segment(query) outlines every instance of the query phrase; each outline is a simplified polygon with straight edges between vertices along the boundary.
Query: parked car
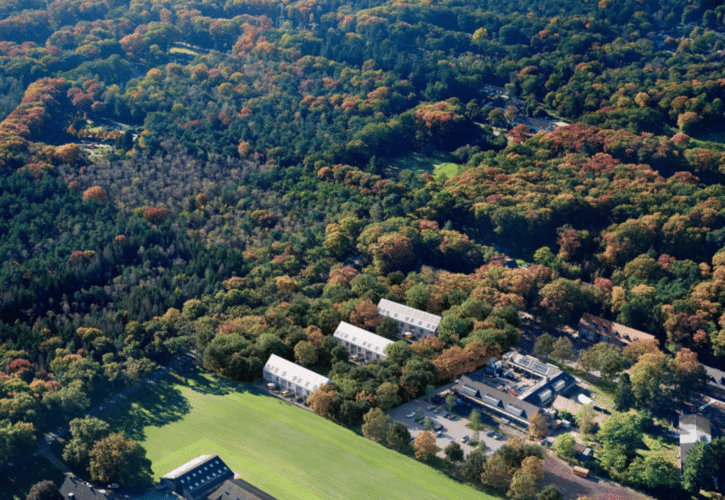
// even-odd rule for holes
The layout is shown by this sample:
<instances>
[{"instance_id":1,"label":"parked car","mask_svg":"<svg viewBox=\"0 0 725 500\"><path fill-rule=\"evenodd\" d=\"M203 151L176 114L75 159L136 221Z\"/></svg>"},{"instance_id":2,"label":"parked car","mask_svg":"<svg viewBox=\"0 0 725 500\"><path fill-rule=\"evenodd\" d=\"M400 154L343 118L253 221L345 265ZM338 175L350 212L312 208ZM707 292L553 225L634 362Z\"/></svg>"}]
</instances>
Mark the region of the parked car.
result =
<instances>
[{"instance_id":1,"label":"parked car","mask_svg":"<svg viewBox=\"0 0 725 500\"><path fill-rule=\"evenodd\" d=\"M436 408L435 405L430 405L427 407L427 411L432 411Z\"/></svg>"},{"instance_id":2,"label":"parked car","mask_svg":"<svg viewBox=\"0 0 725 500\"><path fill-rule=\"evenodd\" d=\"M456 415L452 415L448 418L452 421L456 421L458 418L458 416Z\"/></svg>"},{"instance_id":3,"label":"parked car","mask_svg":"<svg viewBox=\"0 0 725 500\"><path fill-rule=\"evenodd\" d=\"M441 430L440 430L436 432L436 435L440 437L442 435L443 431Z\"/></svg>"},{"instance_id":4,"label":"parked car","mask_svg":"<svg viewBox=\"0 0 725 500\"><path fill-rule=\"evenodd\" d=\"M450 415L448 412L444 412L443 417L447 419L451 416Z\"/></svg>"},{"instance_id":5,"label":"parked car","mask_svg":"<svg viewBox=\"0 0 725 500\"><path fill-rule=\"evenodd\" d=\"M498 440L503 439L504 437L503 435L499 433L495 433L493 437Z\"/></svg>"},{"instance_id":6,"label":"parked car","mask_svg":"<svg viewBox=\"0 0 725 500\"><path fill-rule=\"evenodd\" d=\"M462 438L461 439L462 442L467 443L470 441L470 437L466 435Z\"/></svg>"},{"instance_id":7,"label":"parked car","mask_svg":"<svg viewBox=\"0 0 725 500\"><path fill-rule=\"evenodd\" d=\"M406 415L407 418L414 418L416 414L415 412L411 412Z\"/></svg>"},{"instance_id":8,"label":"parked car","mask_svg":"<svg viewBox=\"0 0 725 500\"><path fill-rule=\"evenodd\" d=\"M495 433L496 432L491 429L489 429L486 431L486 435L489 437L492 437Z\"/></svg>"},{"instance_id":9,"label":"parked car","mask_svg":"<svg viewBox=\"0 0 725 500\"><path fill-rule=\"evenodd\" d=\"M443 426L439 423L435 423L434 426L433 425L435 431L439 431L443 429Z\"/></svg>"},{"instance_id":10,"label":"parked car","mask_svg":"<svg viewBox=\"0 0 725 500\"><path fill-rule=\"evenodd\" d=\"M112 483L107 486L108 489L119 489L120 487L118 483Z\"/></svg>"}]
</instances>

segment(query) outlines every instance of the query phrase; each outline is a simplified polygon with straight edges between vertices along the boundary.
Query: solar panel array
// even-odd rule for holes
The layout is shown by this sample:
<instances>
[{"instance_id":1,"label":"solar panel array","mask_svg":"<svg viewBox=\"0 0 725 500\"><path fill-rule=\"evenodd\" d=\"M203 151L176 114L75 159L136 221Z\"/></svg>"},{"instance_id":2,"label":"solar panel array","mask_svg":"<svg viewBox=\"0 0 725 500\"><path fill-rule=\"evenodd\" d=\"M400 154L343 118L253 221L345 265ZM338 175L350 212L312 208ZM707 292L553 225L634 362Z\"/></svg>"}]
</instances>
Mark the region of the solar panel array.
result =
<instances>
[{"instance_id":1,"label":"solar panel array","mask_svg":"<svg viewBox=\"0 0 725 500\"><path fill-rule=\"evenodd\" d=\"M548 371L548 366L545 364L538 361L534 361L532 368L535 371L540 374L545 375Z\"/></svg>"},{"instance_id":2,"label":"solar panel array","mask_svg":"<svg viewBox=\"0 0 725 500\"><path fill-rule=\"evenodd\" d=\"M482 395L481 399L488 404L494 406L498 406L500 402L500 400L491 396L487 395Z\"/></svg>"},{"instance_id":3,"label":"solar panel array","mask_svg":"<svg viewBox=\"0 0 725 500\"><path fill-rule=\"evenodd\" d=\"M515 405L511 404L504 404L504 407L505 411L512 415L519 417L523 416L523 409Z\"/></svg>"},{"instance_id":4,"label":"solar panel array","mask_svg":"<svg viewBox=\"0 0 725 500\"><path fill-rule=\"evenodd\" d=\"M341 322L338 327L334 335L335 339L342 339L354 345L376 353L385 358L385 348L394 341L392 341L345 322Z\"/></svg>"},{"instance_id":5,"label":"solar panel array","mask_svg":"<svg viewBox=\"0 0 725 500\"><path fill-rule=\"evenodd\" d=\"M531 359L527 357L523 356L521 356L515 361L519 364L526 367L529 367L531 363Z\"/></svg>"}]
</instances>

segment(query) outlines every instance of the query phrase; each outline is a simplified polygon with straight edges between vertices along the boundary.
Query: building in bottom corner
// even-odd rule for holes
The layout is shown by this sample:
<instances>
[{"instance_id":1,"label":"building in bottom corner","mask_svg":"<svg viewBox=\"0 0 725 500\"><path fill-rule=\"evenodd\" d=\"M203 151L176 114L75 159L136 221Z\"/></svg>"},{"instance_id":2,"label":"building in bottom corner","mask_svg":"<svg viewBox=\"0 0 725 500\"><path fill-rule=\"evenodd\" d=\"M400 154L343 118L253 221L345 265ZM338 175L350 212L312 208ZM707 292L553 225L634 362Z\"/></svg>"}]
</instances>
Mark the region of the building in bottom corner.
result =
<instances>
[{"instance_id":1,"label":"building in bottom corner","mask_svg":"<svg viewBox=\"0 0 725 500\"><path fill-rule=\"evenodd\" d=\"M684 466L687 457L696 443L700 441L711 442L711 425L709 420L701 415L692 414L690 415L684 415L679 418L680 446L680 457L681 465Z\"/></svg>"},{"instance_id":2,"label":"building in bottom corner","mask_svg":"<svg viewBox=\"0 0 725 500\"><path fill-rule=\"evenodd\" d=\"M283 390L289 390L294 392L296 396L306 398L321 386L332 383L330 379L276 355L272 354L263 369L263 376L265 381L276 384Z\"/></svg>"},{"instance_id":3,"label":"building in bottom corner","mask_svg":"<svg viewBox=\"0 0 725 500\"><path fill-rule=\"evenodd\" d=\"M84 481L72 475L67 475L59 490L64 499L83 500L108 500L107 495L91 486Z\"/></svg>"},{"instance_id":4,"label":"building in bottom corner","mask_svg":"<svg viewBox=\"0 0 725 500\"><path fill-rule=\"evenodd\" d=\"M161 482L173 492L180 495L188 500L202 500L225 481L233 478L234 474L217 455L202 455L161 477Z\"/></svg>"},{"instance_id":5,"label":"building in bottom corner","mask_svg":"<svg viewBox=\"0 0 725 500\"><path fill-rule=\"evenodd\" d=\"M214 491L208 495L207 500L277 500L276 498L268 494L245 481L237 478L238 479L228 480L223 483Z\"/></svg>"}]
</instances>

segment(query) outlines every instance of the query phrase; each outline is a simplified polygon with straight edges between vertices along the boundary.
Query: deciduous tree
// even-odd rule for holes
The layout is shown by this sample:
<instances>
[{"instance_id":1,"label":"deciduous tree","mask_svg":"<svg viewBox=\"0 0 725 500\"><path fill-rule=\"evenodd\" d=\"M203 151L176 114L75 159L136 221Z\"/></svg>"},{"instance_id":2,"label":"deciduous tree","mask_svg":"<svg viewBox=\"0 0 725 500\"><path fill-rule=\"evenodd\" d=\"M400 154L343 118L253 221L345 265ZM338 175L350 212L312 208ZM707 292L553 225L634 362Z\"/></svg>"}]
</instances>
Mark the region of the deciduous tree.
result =
<instances>
[{"instance_id":1,"label":"deciduous tree","mask_svg":"<svg viewBox=\"0 0 725 500\"><path fill-rule=\"evenodd\" d=\"M416 458L420 460L425 460L431 455L437 453L438 449L435 435L427 431L423 431L416 436L413 444L415 451Z\"/></svg>"}]
</instances>

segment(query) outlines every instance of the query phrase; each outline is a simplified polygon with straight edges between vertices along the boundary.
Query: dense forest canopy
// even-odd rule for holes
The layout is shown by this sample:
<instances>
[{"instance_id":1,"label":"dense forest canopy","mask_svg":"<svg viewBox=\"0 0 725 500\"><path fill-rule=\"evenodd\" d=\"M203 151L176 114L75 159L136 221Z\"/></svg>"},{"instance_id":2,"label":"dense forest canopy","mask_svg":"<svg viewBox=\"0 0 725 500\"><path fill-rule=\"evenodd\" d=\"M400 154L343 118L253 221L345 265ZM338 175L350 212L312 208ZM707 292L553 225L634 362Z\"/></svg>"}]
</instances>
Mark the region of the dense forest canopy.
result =
<instances>
[{"instance_id":1,"label":"dense forest canopy","mask_svg":"<svg viewBox=\"0 0 725 500\"><path fill-rule=\"evenodd\" d=\"M237 380L255 380L270 353L294 359L329 375L337 387L323 402L330 417L357 426L371 407L387 408L480 365L519 342L518 311L529 310L551 324L574 324L586 310L652 332L669 355L683 350L716 365L725 353L725 192L724 103L725 7L716 1L602 0L598 2L528 1L297 1L238 0L224 3L155 0L57 1L15 0L0 5L0 249L0 431L9 436L0 461L12 456L34 433L78 416L106 393L140 381L158 363L195 348L208 369ZM377 317L374 304L383 297L443 315L439 336L416 344L396 343L386 361L355 367L330 336L343 320L394 338L395 327ZM441 156L458 167L458 175L432 175L432 164ZM530 265L513 269L505 265L509 255Z\"/></svg>"}]
</instances>

